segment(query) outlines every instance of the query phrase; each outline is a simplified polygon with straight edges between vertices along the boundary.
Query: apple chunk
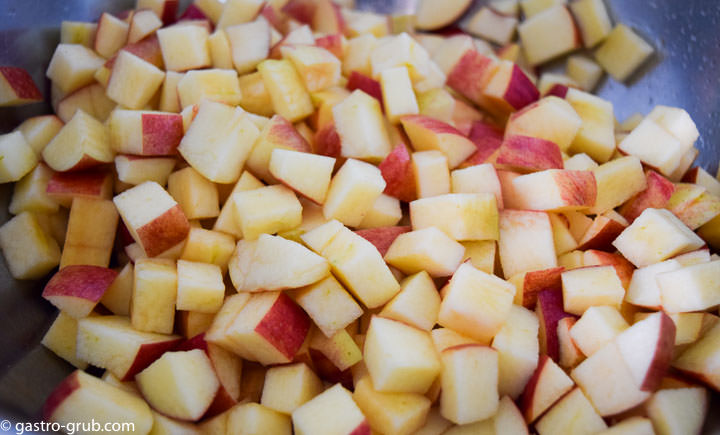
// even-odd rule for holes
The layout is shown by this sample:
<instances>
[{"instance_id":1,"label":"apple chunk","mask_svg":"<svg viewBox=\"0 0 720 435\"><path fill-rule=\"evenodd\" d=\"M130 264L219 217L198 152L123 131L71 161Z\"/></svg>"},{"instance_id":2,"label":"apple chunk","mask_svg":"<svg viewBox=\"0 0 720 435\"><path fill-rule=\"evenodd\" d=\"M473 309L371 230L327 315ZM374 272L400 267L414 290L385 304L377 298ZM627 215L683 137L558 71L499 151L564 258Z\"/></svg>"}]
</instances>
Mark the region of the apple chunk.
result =
<instances>
[{"instance_id":1,"label":"apple chunk","mask_svg":"<svg viewBox=\"0 0 720 435\"><path fill-rule=\"evenodd\" d=\"M24 68L5 66L0 68L0 106L13 106L26 104L43 100L42 96L28 72Z\"/></svg>"},{"instance_id":2,"label":"apple chunk","mask_svg":"<svg viewBox=\"0 0 720 435\"><path fill-rule=\"evenodd\" d=\"M200 419L211 404L220 385L211 362L206 353L199 349L195 349L190 351L168 352L142 371L136 375L138 386L144 397L152 407L165 415L178 419L194 421Z\"/></svg>"},{"instance_id":3,"label":"apple chunk","mask_svg":"<svg viewBox=\"0 0 720 435\"><path fill-rule=\"evenodd\" d=\"M54 305L74 318L82 318L90 314L118 274L116 271L105 267L76 265L63 268L52 277L43 290L43 297L47 299Z\"/></svg>"},{"instance_id":4,"label":"apple chunk","mask_svg":"<svg viewBox=\"0 0 720 435\"><path fill-rule=\"evenodd\" d=\"M20 131L16 131L5 135L0 135L0 182L5 183L18 181L33 170L38 164L38 158L30 145Z\"/></svg>"},{"instance_id":5,"label":"apple chunk","mask_svg":"<svg viewBox=\"0 0 720 435\"><path fill-rule=\"evenodd\" d=\"M174 113L147 111L136 111L116 109L111 114L108 122L111 142L114 150L119 153L156 156L176 154L176 149L184 134L181 114Z\"/></svg>"},{"instance_id":6,"label":"apple chunk","mask_svg":"<svg viewBox=\"0 0 720 435\"><path fill-rule=\"evenodd\" d=\"M107 127L89 115L79 110L73 117L60 131L44 149L41 156L51 168L57 171L63 171L84 169L112 162L114 158L114 153L110 146L110 140Z\"/></svg>"},{"instance_id":7,"label":"apple chunk","mask_svg":"<svg viewBox=\"0 0 720 435\"><path fill-rule=\"evenodd\" d=\"M29 212L23 212L4 223L0 229L0 244L7 267L12 277L16 279L39 279L60 264L61 252L56 241L41 225L36 214Z\"/></svg>"},{"instance_id":8,"label":"apple chunk","mask_svg":"<svg viewBox=\"0 0 720 435\"><path fill-rule=\"evenodd\" d=\"M289 187L318 204L324 204L335 163L334 158L284 149L274 149L270 158L269 169L271 175Z\"/></svg>"},{"instance_id":9,"label":"apple chunk","mask_svg":"<svg viewBox=\"0 0 720 435\"><path fill-rule=\"evenodd\" d=\"M542 355L539 361L536 369L533 375L528 382L523 393L521 405L524 412L525 420L529 423L533 422L569 391L573 388L574 382L570 378L551 358L546 355Z\"/></svg>"},{"instance_id":10,"label":"apple chunk","mask_svg":"<svg viewBox=\"0 0 720 435\"><path fill-rule=\"evenodd\" d=\"M273 291L306 286L314 283L326 277L330 273L328 263L325 259L299 244L279 236L261 234L257 241L242 240L238 243L229 264L230 275L234 286L240 292ZM282 264L283 268L277 268Z\"/></svg>"},{"instance_id":11,"label":"apple chunk","mask_svg":"<svg viewBox=\"0 0 720 435\"><path fill-rule=\"evenodd\" d=\"M460 264L463 259L465 248L460 244L435 227L429 227L424 229L401 234L393 241L384 257L387 263L409 275L425 270L432 276L436 277L452 275Z\"/></svg>"},{"instance_id":12,"label":"apple chunk","mask_svg":"<svg viewBox=\"0 0 720 435\"><path fill-rule=\"evenodd\" d=\"M43 420L54 423L58 423L66 427L97 427L109 427L118 423L131 423L134 430L140 433L149 433L153 425L153 416L147 404L138 396L114 386L82 371L77 370L64 379L49 395L43 406L42 415Z\"/></svg>"},{"instance_id":13,"label":"apple chunk","mask_svg":"<svg viewBox=\"0 0 720 435\"><path fill-rule=\"evenodd\" d=\"M370 427L364 415L354 400L352 394L340 384L336 384L296 409L292 413L292 421L295 432L299 435L320 434L318 435L345 434L368 435L371 433Z\"/></svg>"},{"instance_id":14,"label":"apple chunk","mask_svg":"<svg viewBox=\"0 0 720 435\"><path fill-rule=\"evenodd\" d=\"M472 3L472 0L453 0L439 3L432 0L423 0L419 2L416 13L416 27L421 30L435 30L452 24L455 20L459 19Z\"/></svg>"}]
</instances>

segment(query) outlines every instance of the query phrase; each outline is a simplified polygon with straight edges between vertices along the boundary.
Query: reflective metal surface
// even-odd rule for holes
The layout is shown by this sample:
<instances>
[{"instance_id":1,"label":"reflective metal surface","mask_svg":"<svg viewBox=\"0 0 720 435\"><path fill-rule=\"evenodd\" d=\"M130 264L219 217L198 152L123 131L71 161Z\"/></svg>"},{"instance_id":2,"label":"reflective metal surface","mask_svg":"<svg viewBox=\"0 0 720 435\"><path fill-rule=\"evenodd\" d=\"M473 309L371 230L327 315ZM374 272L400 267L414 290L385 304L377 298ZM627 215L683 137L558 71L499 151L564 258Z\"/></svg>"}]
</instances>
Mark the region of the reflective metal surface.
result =
<instances>
[{"instance_id":1,"label":"reflective metal surface","mask_svg":"<svg viewBox=\"0 0 720 435\"><path fill-rule=\"evenodd\" d=\"M698 162L714 174L720 158L720 109L720 29L720 2L712 0L607 0L614 17L637 29L658 49L658 53L640 73L636 74L628 86L606 78L599 86L598 93L613 102L617 117L621 120L636 112L647 113L655 105L662 104L686 108L697 124L702 136L697 145L701 151ZM55 309L39 297L43 283L14 281L9 275L4 262L0 261L0 417L9 417L15 421L37 418L44 399L49 392L70 370L70 366L40 346L39 342L53 317ZM116 12L134 6L134 0L0 0L0 65L17 65L28 69L45 94L49 97L49 87L44 74L52 52L59 39L60 20L95 20L105 10ZM0 108L0 133L8 132L29 116L49 112L49 104L37 104L18 108ZM411 12L414 0L356 0L359 8L384 12ZM0 223L8 219L7 207L12 187L0 185ZM711 405L711 421L706 426L705 433L720 433L720 422Z\"/></svg>"}]
</instances>

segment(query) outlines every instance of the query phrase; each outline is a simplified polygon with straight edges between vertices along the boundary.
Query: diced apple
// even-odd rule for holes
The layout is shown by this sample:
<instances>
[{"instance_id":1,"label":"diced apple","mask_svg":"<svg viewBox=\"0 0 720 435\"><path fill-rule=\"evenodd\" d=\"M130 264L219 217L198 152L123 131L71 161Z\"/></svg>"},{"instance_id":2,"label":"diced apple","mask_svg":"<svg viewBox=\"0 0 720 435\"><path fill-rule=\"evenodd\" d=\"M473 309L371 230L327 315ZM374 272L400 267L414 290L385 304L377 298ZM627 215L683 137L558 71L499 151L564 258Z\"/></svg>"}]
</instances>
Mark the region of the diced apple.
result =
<instances>
[{"instance_id":1,"label":"diced apple","mask_svg":"<svg viewBox=\"0 0 720 435\"><path fill-rule=\"evenodd\" d=\"M401 234L395 239L384 257L387 263L409 275L425 270L433 277L451 276L460 264L466 249L460 244L435 227L428 227L423 229Z\"/></svg>"},{"instance_id":2,"label":"diced apple","mask_svg":"<svg viewBox=\"0 0 720 435\"><path fill-rule=\"evenodd\" d=\"M491 347L497 351L499 360L499 372L498 391L501 396L507 396L516 399L520 396L538 364L539 345L538 341L539 321L535 313L525 308L513 305L507 317L506 322L493 339Z\"/></svg>"},{"instance_id":3,"label":"diced apple","mask_svg":"<svg viewBox=\"0 0 720 435\"><path fill-rule=\"evenodd\" d=\"M281 48L282 56L292 61L294 66L304 83L307 90L312 93L326 89L339 84L341 74L341 63L334 55L324 48L312 46L297 45L295 46L285 46Z\"/></svg>"},{"instance_id":4,"label":"diced apple","mask_svg":"<svg viewBox=\"0 0 720 435\"><path fill-rule=\"evenodd\" d=\"M415 181L416 189L416 196L419 198L426 198L450 193L450 174L448 166L448 159L442 152L433 150L434 151L421 151L412 153L412 161L413 177Z\"/></svg>"},{"instance_id":5,"label":"diced apple","mask_svg":"<svg viewBox=\"0 0 720 435\"><path fill-rule=\"evenodd\" d=\"M334 176L330 184L323 210L325 217L329 219L337 219L349 226L358 226L373 204L383 191L386 184L379 169L367 163L357 160L349 159Z\"/></svg>"},{"instance_id":6,"label":"diced apple","mask_svg":"<svg viewBox=\"0 0 720 435\"><path fill-rule=\"evenodd\" d=\"M581 44L581 38L572 15L565 5L556 5L534 15L519 25L518 32L528 62L532 65L538 65L579 48Z\"/></svg>"},{"instance_id":7,"label":"diced apple","mask_svg":"<svg viewBox=\"0 0 720 435\"><path fill-rule=\"evenodd\" d=\"M364 357L374 388L381 392L416 393L422 394L426 392L432 382L440 372L440 362L428 333L396 321L374 316L371 321L366 337L364 347Z\"/></svg>"},{"instance_id":8,"label":"diced apple","mask_svg":"<svg viewBox=\"0 0 720 435\"><path fill-rule=\"evenodd\" d=\"M281 413L290 414L296 409L315 397L322 392L323 387L322 383L315 373L306 365L302 363L295 364L270 368L266 373L261 402L263 405Z\"/></svg>"},{"instance_id":9,"label":"diced apple","mask_svg":"<svg viewBox=\"0 0 720 435\"><path fill-rule=\"evenodd\" d=\"M533 82L518 65L508 60L503 60L495 67L491 77L487 83L483 91L483 99L486 101L481 105L492 112L501 116L506 116L515 111L523 108L539 99L540 93Z\"/></svg>"},{"instance_id":10,"label":"diced apple","mask_svg":"<svg viewBox=\"0 0 720 435\"><path fill-rule=\"evenodd\" d=\"M570 377L550 358L546 355L542 355L532 376L525 387L522 398L521 407L523 411L526 422L531 423L538 419L544 412L550 408L568 392L573 388L574 383Z\"/></svg>"},{"instance_id":11,"label":"diced apple","mask_svg":"<svg viewBox=\"0 0 720 435\"><path fill-rule=\"evenodd\" d=\"M703 423L708 412L708 395L706 389L696 387L692 388L664 389L657 392L645 403L645 408L655 430L659 434L665 435L687 433L698 433L702 431Z\"/></svg>"},{"instance_id":12,"label":"diced apple","mask_svg":"<svg viewBox=\"0 0 720 435\"><path fill-rule=\"evenodd\" d=\"M512 181L515 197L513 201L516 207L527 210L565 211L586 209L595 205L595 199L597 194L595 178L592 172L586 171L570 171L554 169L547 170L517 177Z\"/></svg>"},{"instance_id":13,"label":"diced apple","mask_svg":"<svg viewBox=\"0 0 720 435\"><path fill-rule=\"evenodd\" d=\"M210 360L201 349L195 349L190 351L178 352L168 352L135 376L143 396L153 408L164 414L177 419L194 421L200 419L210 405L219 387L219 383Z\"/></svg>"},{"instance_id":14,"label":"diced apple","mask_svg":"<svg viewBox=\"0 0 720 435\"><path fill-rule=\"evenodd\" d=\"M605 5L601 0L583 0L570 4L570 8L577 23L585 47L590 48L595 46L609 35L612 28L612 24Z\"/></svg>"},{"instance_id":15,"label":"diced apple","mask_svg":"<svg viewBox=\"0 0 720 435\"><path fill-rule=\"evenodd\" d=\"M363 413L355 402L351 393L340 385L336 384L315 397L292 412L292 421L295 432L299 435L307 435L312 434L325 435L345 433L349 434L368 435L372 431Z\"/></svg>"},{"instance_id":16,"label":"diced apple","mask_svg":"<svg viewBox=\"0 0 720 435\"><path fill-rule=\"evenodd\" d=\"M211 63L210 55L208 47L208 39L209 35L207 29L201 26L190 25L186 24L177 24L157 31L157 35L160 43L164 63L167 70L180 72L188 70L209 67Z\"/></svg>"},{"instance_id":17,"label":"diced apple","mask_svg":"<svg viewBox=\"0 0 720 435\"><path fill-rule=\"evenodd\" d=\"M627 156L613 160L601 165L593 171L597 185L597 197L595 205L588 211L597 214L603 213L616 207L625 202L634 195L647 189L646 178L640 160L633 156Z\"/></svg>"},{"instance_id":18,"label":"diced apple","mask_svg":"<svg viewBox=\"0 0 720 435\"><path fill-rule=\"evenodd\" d=\"M413 201L410 205L410 213L412 224L414 230L422 229L434 226L441 230L453 239L458 241L479 240L498 240L498 213L494 194L487 193L457 193L425 198Z\"/></svg>"},{"instance_id":19,"label":"diced apple","mask_svg":"<svg viewBox=\"0 0 720 435\"><path fill-rule=\"evenodd\" d=\"M626 201L620 208L619 211L631 224L646 208L664 208L676 188L671 182L661 175L651 170L646 172L646 182L647 188Z\"/></svg>"},{"instance_id":20,"label":"diced apple","mask_svg":"<svg viewBox=\"0 0 720 435\"><path fill-rule=\"evenodd\" d=\"M503 45L509 43L514 35L518 21L516 17L503 14L498 12L491 7L484 7L475 13L467 24L465 28L471 33L498 44Z\"/></svg>"},{"instance_id":21,"label":"diced apple","mask_svg":"<svg viewBox=\"0 0 720 435\"><path fill-rule=\"evenodd\" d=\"M99 302L114 314L122 316L129 316L134 282L134 266L130 261L119 271L113 281L103 294Z\"/></svg>"},{"instance_id":22,"label":"diced apple","mask_svg":"<svg viewBox=\"0 0 720 435\"><path fill-rule=\"evenodd\" d=\"M564 311L581 316L589 307L599 305L607 305L619 308L626 292L613 266L590 266L566 271L562 273Z\"/></svg>"},{"instance_id":23,"label":"diced apple","mask_svg":"<svg viewBox=\"0 0 720 435\"><path fill-rule=\"evenodd\" d=\"M5 66L0 68L0 106L13 106L22 105L35 102L42 101L43 97L38 89L29 73L24 69L19 67Z\"/></svg>"},{"instance_id":24,"label":"diced apple","mask_svg":"<svg viewBox=\"0 0 720 435\"><path fill-rule=\"evenodd\" d=\"M323 204L329 187L332 173L335 163L334 158L278 148L273 150L269 165L271 175L301 194L319 204Z\"/></svg>"},{"instance_id":25,"label":"diced apple","mask_svg":"<svg viewBox=\"0 0 720 435\"><path fill-rule=\"evenodd\" d=\"M477 147L459 131L450 125L434 119L420 115L408 115L401 118L401 121L405 131L410 139L413 147L416 151L420 151L437 150L442 152L447 156L450 168L452 169L458 166L476 151Z\"/></svg>"},{"instance_id":26,"label":"diced apple","mask_svg":"<svg viewBox=\"0 0 720 435\"><path fill-rule=\"evenodd\" d=\"M572 338L570 334L570 331L576 322L575 317L564 317L557 323L557 336L559 351L558 358L558 362L561 367L566 370L570 370L577 366L585 357Z\"/></svg>"},{"instance_id":27,"label":"diced apple","mask_svg":"<svg viewBox=\"0 0 720 435\"><path fill-rule=\"evenodd\" d=\"M720 326L716 324L713 328L706 332L702 338L691 345L673 360L672 366L678 369L684 373L705 383L716 390L720 389L720 378L713 363L716 359L718 354L718 343L720 343Z\"/></svg>"},{"instance_id":28,"label":"diced apple","mask_svg":"<svg viewBox=\"0 0 720 435\"><path fill-rule=\"evenodd\" d=\"M97 29L97 23L77 21L63 21L61 24L60 39L60 43L69 44L79 44L92 49Z\"/></svg>"},{"instance_id":29,"label":"diced apple","mask_svg":"<svg viewBox=\"0 0 720 435\"><path fill-rule=\"evenodd\" d=\"M511 115L505 130L505 138L517 135L536 137L553 142L559 146L562 151L567 151L582 125L582 119L568 102L555 96L548 96L534 103Z\"/></svg>"},{"instance_id":30,"label":"diced apple","mask_svg":"<svg viewBox=\"0 0 720 435\"><path fill-rule=\"evenodd\" d=\"M341 142L341 156L349 158L355 158L372 161L379 161L385 158L391 151L391 144L382 114L380 103L374 98L360 90L356 90L332 109L335 126Z\"/></svg>"},{"instance_id":31,"label":"diced apple","mask_svg":"<svg viewBox=\"0 0 720 435\"><path fill-rule=\"evenodd\" d=\"M152 64L125 50L121 50L114 63L107 87L107 95L115 102L130 109L139 109L147 105L153 96L163 83L165 75L162 71Z\"/></svg>"},{"instance_id":32,"label":"diced apple","mask_svg":"<svg viewBox=\"0 0 720 435\"><path fill-rule=\"evenodd\" d=\"M494 276L478 270L466 262L459 267L443 291L443 296L437 323L487 344L500 330L510 312L515 291L515 286Z\"/></svg>"},{"instance_id":33,"label":"diced apple","mask_svg":"<svg viewBox=\"0 0 720 435\"><path fill-rule=\"evenodd\" d=\"M42 413L43 420L55 424L84 427L109 427L120 422L130 423L135 430L141 433L149 433L153 425L153 416L149 407L141 398L136 395L123 390L86 373L80 370L76 370L55 387L46 400L43 406Z\"/></svg>"},{"instance_id":34,"label":"diced apple","mask_svg":"<svg viewBox=\"0 0 720 435\"><path fill-rule=\"evenodd\" d=\"M717 273L720 266L720 261L716 260L709 262L692 265L662 272L655 275L657 285L659 289L661 303L664 310L670 313L698 311L705 310L719 304L717 287L711 277Z\"/></svg>"},{"instance_id":35,"label":"diced apple","mask_svg":"<svg viewBox=\"0 0 720 435\"><path fill-rule=\"evenodd\" d=\"M505 210L500 213L499 228L500 235L498 246L501 265L505 276L510 277L522 272L554 268L557 264L552 229L548 214L544 212ZM533 250L526 250L527 243L532 243Z\"/></svg>"},{"instance_id":36,"label":"diced apple","mask_svg":"<svg viewBox=\"0 0 720 435\"><path fill-rule=\"evenodd\" d=\"M93 82L95 71L104 63L103 59L88 48L78 44L60 44L56 49L51 59L46 74L49 79L66 95L76 90Z\"/></svg>"},{"instance_id":37,"label":"diced apple","mask_svg":"<svg viewBox=\"0 0 720 435\"><path fill-rule=\"evenodd\" d=\"M179 114L158 112L121 110L114 110L108 122L112 146L115 151L128 154L160 156L165 155L173 155L183 136L182 118Z\"/></svg>"},{"instance_id":38,"label":"diced apple","mask_svg":"<svg viewBox=\"0 0 720 435\"><path fill-rule=\"evenodd\" d=\"M76 351L77 343L77 320L64 312L60 311L50 327L42 338L41 344L48 349L77 368L83 370L87 368L88 364L87 362L77 357Z\"/></svg>"},{"instance_id":39,"label":"diced apple","mask_svg":"<svg viewBox=\"0 0 720 435\"><path fill-rule=\"evenodd\" d=\"M57 242L42 228L35 214L28 212L22 212L5 223L0 229L0 247L11 275L14 279L36 279L42 277L59 264L61 255Z\"/></svg>"},{"instance_id":40,"label":"diced apple","mask_svg":"<svg viewBox=\"0 0 720 435\"><path fill-rule=\"evenodd\" d=\"M569 77L577 83L581 88L587 92L592 92L603 75L603 70L596 62L584 56L575 55L568 58L566 66L566 71ZM603 5L602 3L595 0L589 1L591 2L585 1L582 3L590 3Z\"/></svg>"},{"instance_id":41,"label":"diced apple","mask_svg":"<svg viewBox=\"0 0 720 435\"><path fill-rule=\"evenodd\" d=\"M386 114L391 122L397 123L403 115L415 115L419 113L419 107L415 96L407 67L401 66L383 70L380 77L380 82L382 87L384 108Z\"/></svg>"},{"instance_id":42,"label":"diced apple","mask_svg":"<svg viewBox=\"0 0 720 435\"><path fill-rule=\"evenodd\" d=\"M194 104L198 104L203 100L208 100L231 105L237 105L242 99L241 91L238 78L235 72L231 70L221 69L206 69L202 70L194 70L186 72L177 84L177 92L180 104L184 109Z\"/></svg>"},{"instance_id":43,"label":"diced apple","mask_svg":"<svg viewBox=\"0 0 720 435\"><path fill-rule=\"evenodd\" d=\"M117 275L115 270L97 266L82 266L78 265L65 267L55 274L46 285L43 291L43 297L67 314L76 319L88 316L93 310Z\"/></svg>"},{"instance_id":44,"label":"diced apple","mask_svg":"<svg viewBox=\"0 0 720 435\"><path fill-rule=\"evenodd\" d=\"M64 124L56 115L42 115L25 119L18 127L17 129L21 131L26 140L31 147L37 154L41 154L44 148L60 130Z\"/></svg>"},{"instance_id":45,"label":"diced apple","mask_svg":"<svg viewBox=\"0 0 720 435\"><path fill-rule=\"evenodd\" d=\"M573 325L569 332L572 339L575 344L586 356L590 356L596 351L603 347L607 343L612 340L629 326L618 310L610 306L594 306L589 308L583 313L581 318Z\"/></svg>"},{"instance_id":46,"label":"diced apple","mask_svg":"<svg viewBox=\"0 0 720 435\"><path fill-rule=\"evenodd\" d=\"M375 390L369 377L365 376L355 383L353 398L361 409L367 416L371 428L386 433L412 433L421 426L430 408L431 402L425 397L417 394L399 393L382 393Z\"/></svg>"},{"instance_id":47,"label":"diced apple","mask_svg":"<svg viewBox=\"0 0 720 435\"><path fill-rule=\"evenodd\" d=\"M596 249L597 250L612 251L611 244L615 239L628 225L627 221L621 216L611 210L601 215L597 215L592 224L586 231L578 242L577 249L582 250Z\"/></svg>"},{"instance_id":48,"label":"diced apple","mask_svg":"<svg viewBox=\"0 0 720 435\"><path fill-rule=\"evenodd\" d=\"M252 22L238 23L224 29L230 47L232 63L237 72L241 74L252 72L257 66L262 61L268 57L271 44L270 27L266 19L258 19Z\"/></svg>"},{"instance_id":49,"label":"diced apple","mask_svg":"<svg viewBox=\"0 0 720 435\"><path fill-rule=\"evenodd\" d=\"M299 121L310 115L313 111L313 107L308 93L304 86L300 77L289 60L265 60L257 66L271 100L275 112L291 122Z\"/></svg>"},{"instance_id":50,"label":"diced apple","mask_svg":"<svg viewBox=\"0 0 720 435\"><path fill-rule=\"evenodd\" d=\"M322 280L298 290L293 296L295 300L309 315L325 336L331 337L339 330L346 327L361 315L363 311L360 307L334 277L330 276Z\"/></svg>"},{"instance_id":51,"label":"diced apple","mask_svg":"<svg viewBox=\"0 0 720 435\"><path fill-rule=\"evenodd\" d=\"M536 424L536 429L540 435L565 434L575 433L577 434L590 432L591 433L599 432L607 428L607 425L580 388L574 388L555 404Z\"/></svg>"},{"instance_id":52,"label":"diced apple","mask_svg":"<svg viewBox=\"0 0 720 435\"><path fill-rule=\"evenodd\" d=\"M609 34L603 43L594 54L598 62L612 77L619 81L624 81L630 77L654 52L653 47L640 37L631 29L623 24L617 24Z\"/></svg>"}]
</instances>

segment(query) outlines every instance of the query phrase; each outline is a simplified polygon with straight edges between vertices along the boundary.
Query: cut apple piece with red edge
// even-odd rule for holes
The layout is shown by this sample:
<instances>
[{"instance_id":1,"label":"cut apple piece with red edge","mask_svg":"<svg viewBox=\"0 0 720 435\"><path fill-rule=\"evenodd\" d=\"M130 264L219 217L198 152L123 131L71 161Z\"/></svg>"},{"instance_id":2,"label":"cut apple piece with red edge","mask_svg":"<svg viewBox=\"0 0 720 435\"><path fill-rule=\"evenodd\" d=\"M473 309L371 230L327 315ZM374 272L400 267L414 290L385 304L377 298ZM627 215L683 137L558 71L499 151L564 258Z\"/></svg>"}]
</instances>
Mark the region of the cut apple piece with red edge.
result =
<instances>
[{"instance_id":1,"label":"cut apple piece with red edge","mask_svg":"<svg viewBox=\"0 0 720 435\"><path fill-rule=\"evenodd\" d=\"M541 355L538 365L533 375L526 385L521 401L521 408L523 409L525 420L529 423L533 422L562 397L573 388L574 384L572 380L551 358L546 355Z\"/></svg>"},{"instance_id":2,"label":"cut apple piece with red edge","mask_svg":"<svg viewBox=\"0 0 720 435\"><path fill-rule=\"evenodd\" d=\"M461 17L472 4L472 0L454 0L443 3L438 3L432 0L422 0L419 4L416 13L416 27L421 30L434 30L442 28L451 24Z\"/></svg>"},{"instance_id":3,"label":"cut apple piece with red edge","mask_svg":"<svg viewBox=\"0 0 720 435\"><path fill-rule=\"evenodd\" d=\"M60 309L74 318L81 318L89 315L117 276L117 272L111 269L95 266L81 266L69 266L62 269L52 277L43 290L43 297Z\"/></svg>"},{"instance_id":4,"label":"cut apple piece with red edge","mask_svg":"<svg viewBox=\"0 0 720 435\"><path fill-rule=\"evenodd\" d=\"M6 66L0 68L0 106L13 106L26 104L43 100L39 91L32 78L25 69L17 67Z\"/></svg>"},{"instance_id":5,"label":"cut apple piece with red edge","mask_svg":"<svg viewBox=\"0 0 720 435\"><path fill-rule=\"evenodd\" d=\"M108 130L106 126L82 111L78 111L73 117L60 131L44 149L42 155L46 163L56 171L63 171L84 169L111 162L114 157L114 153L110 146Z\"/></svg>"}]
</instances>

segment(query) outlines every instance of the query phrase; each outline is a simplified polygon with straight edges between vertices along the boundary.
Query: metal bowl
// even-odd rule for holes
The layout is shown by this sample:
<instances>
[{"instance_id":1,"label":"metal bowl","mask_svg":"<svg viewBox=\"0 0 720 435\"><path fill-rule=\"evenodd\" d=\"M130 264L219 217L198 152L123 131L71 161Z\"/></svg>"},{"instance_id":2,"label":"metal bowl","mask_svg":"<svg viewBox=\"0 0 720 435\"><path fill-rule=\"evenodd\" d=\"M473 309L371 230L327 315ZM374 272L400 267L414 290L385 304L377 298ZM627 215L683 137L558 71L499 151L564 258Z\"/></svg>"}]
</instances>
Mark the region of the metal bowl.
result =
<instances>
[{"instance_id":1,"label":"metal bowl","mask_svg":"<svg viewBox=\"0 0 720 435\"><path fill-rule=\"evenodd\" d=\"M657 53L626 85L607 78L600 85L596 93L613 102L616 115L621 120L635 112L648 113L654 105L661 104L686 108L702 133L697 145L700 150L698 163L714 175L720 158L720 128L715 127L720 119L720 76L717 72L720 55L720 2L708 0L606 0L616 20L632 26L657 48ZM38 344L54 317L55 309L40 297L43 282L12 280L4 263L0 261L0 373L0 417L16 422L37 420L45 398L58 382L72 370L70 366ZM96 20L103 11L117 12L134 6L134 0L3 0L0 21L0 65L18 65L28 70L45 95L49 97L49 85L44 73L52 53L59 40L59 25L62 20ZM17 108L0 108L0 133L9 132L27 117L50 112L50 105L39 103ZM412 12L414 0L356 0L360 9L384 12ZM9 218L7 208L12 190L10 185L0 185L0 224ZM704 433L720 433L720 421L715 413L711 412ZM719 402L716 394L713 400L716 406Z\"/></svg>"}]
</instances>

